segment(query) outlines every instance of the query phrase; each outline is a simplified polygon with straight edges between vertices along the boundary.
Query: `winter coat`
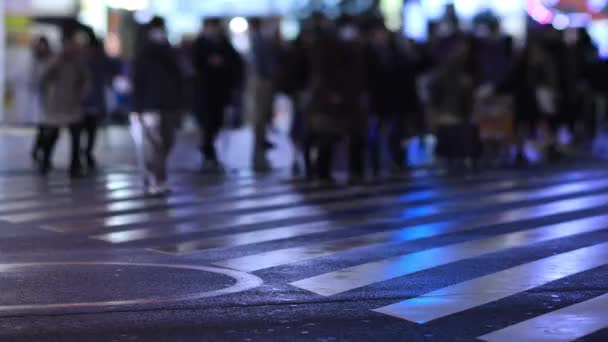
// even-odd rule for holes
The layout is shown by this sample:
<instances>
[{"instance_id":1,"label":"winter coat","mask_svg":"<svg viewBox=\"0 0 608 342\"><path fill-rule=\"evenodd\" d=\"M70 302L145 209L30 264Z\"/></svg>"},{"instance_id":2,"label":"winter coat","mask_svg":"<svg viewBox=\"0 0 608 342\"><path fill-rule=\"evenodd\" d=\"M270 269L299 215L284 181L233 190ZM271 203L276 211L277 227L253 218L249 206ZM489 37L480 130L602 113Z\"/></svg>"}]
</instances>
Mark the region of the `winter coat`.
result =
<instances>
[{"instance_id":1,"label":"winter coat","mask_svg":"<svg viewBox=\"0 0 608 342\"><path fill-rule=\"evenodd\" d=\"M349 42L341 40L334 30L324 30L316 33L315 42L311 52L311 102L307 111L306 116L310 129L313 133L337 135L348 133L358 134L363 132L366 126L368 109L365 54L363 44L356 41Z\"/></svg>"},{"instance_id":2,"label":"winter coat","mask_svg":"<svg viewBox=\"0 0 608 342\"><path fill-rule=\"evenodd\" d=\"M83 118L82 101L88 88L90 79L87 68L78 55L70 55L63 53L52 61L44 75L41 82L42 90L43 115L41 123L46 125L61 126L77 123Z\"/></svg>"},{"instance_id":3,"label":"winter coat","mask_svg":"<svg viewBox=\"0 0 608 342\"><path fill-rule=\"evenodd\" d=\"M230 103L234 97L234 92L243 85L244 73L244 64L240 55L233 47L228 39L223 37L213 40L204 36L200 36L194 43L193 48L193 64L196 72L195 91L195 111L202 113L207 112L216 112Z\"/></svg>"},{"instance_id":4,"label":"winter coat","mask_svg":"<svg viewBox=\"0 0 608 342\"><path fill-rule=\"evenodd\" d=\"M184 105L183 88L180 69L177 56L175 50L167 43L148 42L142 48L136 57L134 64L133 87L134 85L134 110L137 112L154 111L165 112L174 112L180 110Z\"/></svg>"}]
</instances>

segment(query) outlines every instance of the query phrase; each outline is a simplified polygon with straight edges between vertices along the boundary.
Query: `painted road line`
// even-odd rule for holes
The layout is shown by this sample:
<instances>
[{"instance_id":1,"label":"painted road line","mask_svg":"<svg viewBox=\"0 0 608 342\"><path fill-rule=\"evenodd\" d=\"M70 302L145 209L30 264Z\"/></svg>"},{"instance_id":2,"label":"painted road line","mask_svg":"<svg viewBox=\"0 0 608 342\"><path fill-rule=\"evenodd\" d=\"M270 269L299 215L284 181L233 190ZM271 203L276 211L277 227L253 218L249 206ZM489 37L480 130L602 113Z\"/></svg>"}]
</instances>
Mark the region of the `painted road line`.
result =
<instances>
[{"instance_id":1,"label":"painted road line","mask_svg":"<svg viewBox=\"0 0 608 342\"><path fill-rule=\"evenodd\" d=\"M567 342L577 340L600 330L608 328L608 293L587 301L586 301L537 317L489 334L479 337L479 339L489 342L536 341L551 342Z\"/></svg>"},{"instance_id":2,"label":"painted road line","mask_svg":"<svg viewBox=\"0 0 608 342\"><path fill-rule=\"evenodd\" d=\"M189 195L179 194L169 197L163 203L162 199L152 199L149 197L144 197L141 190L131 191L125 190L118 196L110 192L110 200L96 197L95 201L87 203L89 206L60 210L46 211L49 207L49 203L56 204L48 199L35 201L32 201L32 206L22 205L15 205L15 203L9 203L5 206L0 203L0 213L16 209L29 209L36 213L21 213L14 215L10 215L0 216L0 220L5 220L11 222L21 222L42 220L63 217L70 217L89 214L103 214L107 212L119 214L120 210L131 210L144 209L162 204L178 204L185 205L189 203L180 199ZM256 196L263 196L269 190L281 189L286 192L290 190L295 191L287 186L268 187L263 192L258 189L238 189L232 193L222 193L222 195L235 196L239 196L243 197L247 195ZM192 206L202 202L202 197L191 197ZM223 198L213 198L214 202ZM111 204L105 204L108 202L115 202ZM270 191L267 195L273 195ZM194 191L192 195L198 194ZM178 198L177 202L172 200ZM125 201L121 204L117 202ZM35 203L39 203L37 208Z\"/></svg>"},{"instance_id":3,"label":"painted road line","mask_svg":"<svg viewBox=\"0 0 608 342\"><path fill-rule=\"evenodd\" d=\"M42 212L51 210L60 209L66 205L73 205L77 207L83 204L99 203L100 204L123 201L140 200L146 199L146 195L140 190L114 190L112 191L102 193L103 195L97 194L93 196L104 196L102 197L94 197L92 202L85 202L81 199L76 198L72 195L68 196L61 196L47 197L40 199L40 196L34 200L17 201L6 203L0 203L0 216L4 215L13 214L17 212L21 213L25 211L32 212Z\"/></svg>"},{"instance_id":4,"label":"painted road line","mask_svg":"<svg viewBox=\"0 0 608 342\"><path fill-rule=\"evenodd\" d=\"M356 221L348 221L326 221L293 225L286 227L281 227L242 233L232 234L207 238L203 240L189 242L166 246L158 248L153 248L150 250L170 254L186 254L218 248L234 247L287 239L341 230L346 229L350 226L364 222L360 220Z\"/></svg>"},{"instance_id":5,"label":"painted road line","mask_svg":"<svg viewBox=\"0 0 608 342\"><path fill-rule=\"evenodd\" d=\"M608 228L608 215L581 219L518 232L500 235L489 238L440 247L359 265L290 283L294 286L324 296L331 296L355 289L437 267L464 260L513 248L524 247L538 243L601 230Z\"/></svg>"},{"instance_id":6,"label":"painted road line","mask_svg":"<svg viewBox=\"0 0 608 342\"><path fill-rule=\"evenodd\" d=\"M293 210L300 207L309 208L308 212L314 211L319 214L334 208L338 208L346 203L351 208L357 207L359 203L376 204L379 198L384 198L386 204L401 200L408 202L426 200L430 200L438 197L439 191L425 190L414 192L404 195L395 195L372 198L373 192L390 190L395 192L397 188L410 189L414 186L408 184L400 185L390 184L381 184L379 185L371 185L361 188L348 188L334 189L317 194L305 195L289 195L289 202L282 198L277 201L277 199L256 200L248 202L239 209L239 202L224 203L214 204L215 199L210 200L211 204L203 207L170 209L162 212L127 214L106 213L108 217L84 220L79 222L56 223L49 226L49 230L66 232L91 230L129 224L141 223L151 220L159 220L166 219L168 214L170 218L189 217L195 217L204 214L228 214L233 210L242 210L244 206L249 209L272 210L279 212ZM299 200L310 198L318 200L322 199L339 200L346 194L356 194L367 195L371 198L340 201L324 204L321 209L316 205L305 204ZM481 186L487 191L497 191L503 188L507 189L513 185L513 181L501 181L496 183L492 183L492 187L486 184ZM294 205L281 209L271 209L277 205L284 204L292 201ZM462 193L470 194L471 188L459 190ZM204 200L193 205L205 205ZM238 215L235 220L240 220Z\"/></svg>"},{"instance_id":7,"label":"painted road line","mask_svg":"<svg viewBox=\"0 0 608 342\"><path fill-rule=\"evenodd\" d=\"M215 265L250 272L299 262L321 257L325 257L362 248L378 247L412 241L449 234L474 230L495 225L510 223L516 224L522 221L579 211L605 205L608 201L608 194L559 201L552 203L495 213L466 220L435 222L388 231L364 235L340 240L330 241L304 246L275 250L247 256L216 262ZM391 221L392 217L384 217L392 224L398 221ZM129 234L127 230L124 234Z\"/></svg>"},{"instance_id":8,"label":"painted road line","mask_svg":"<svg viewBox=\"0 0 608 342\"><path fill-rule=\"evenodd\" d=\"M73 216L96 215L103 214L109 212L119 213L132 210L139 210L161 206L188 204L196 200L196 198L190 195L183 195L179 196L166 198L147 198L136 200L113 202L89 207L79 208L69 208L55 209L51 211L47 211L30 213L24 213L0 216L0 220L14 223L23 223L73 217Z\"/></svg>"},{"instance_id":9,"label":"painted road line","mask_svg":"<svg viewBox=\"0 0 608 342\"><path fill-rule=\"evenodd\" d=\"M549 257L447 287L428 293L422 296L407 300L378 309L374 311L421 324L435 320L505 298L546 284L579 273L604 265L608 262L608 243L602 243L596 245Z\"/></svg>"},{"instance_id":10,"label":"painted road line","mask_svg":"<svg viewBox=\"0 0 608 342\"><path fill-rule=\"evenodd\" d=\"M383 202L388 205L405 204L418 201L416 193L411 193L398 198L390 197L390 201L382 197L352 201L346 201L318 206L305 205L250 214L225 216L215 219L206 218L206 222L204 226L197 222L191 223L184 223L173 226L175 228L146 228L132 229L127 231L123 230L96 236L98 238L116 243L210 231L231 228L241 225L256 224L263 224L287 218L297 218L303 221L320 220L325 220L327 215L345 210L362 209L368 209L367 205L378 205ZM465 202L461 202L456 206L452 204L439 204L416 206L400 210L393 214L381 213L385 215L397 215L396 219L411 220L426 217L431 218L437 215L444 215L448 209L458 212L467 208L480 209L478 197ZM146 220L162 220L167 218L158 214L136 214L134 215L118 216L105 219L105 226L89 227L84 222L77 225L69 226L65 224L56 224L47 229L62 232L73 232L139 223ZM567 184L531 191L517 191L512 193L517 195L523 200L552 198L547 195L565 195L574 190L577 194L582 187L578 186L571 187ZM518 196L503 196L499 194L485 197L483 204L497 204L508 203L514 206L518 202L509 202ZM188 209L173 210L166 214L173 215L173 218L189 215ZM587 189L584 185L581 189ZM370 215L369 211L365 213Z\"/></svg>"}]
</instances>

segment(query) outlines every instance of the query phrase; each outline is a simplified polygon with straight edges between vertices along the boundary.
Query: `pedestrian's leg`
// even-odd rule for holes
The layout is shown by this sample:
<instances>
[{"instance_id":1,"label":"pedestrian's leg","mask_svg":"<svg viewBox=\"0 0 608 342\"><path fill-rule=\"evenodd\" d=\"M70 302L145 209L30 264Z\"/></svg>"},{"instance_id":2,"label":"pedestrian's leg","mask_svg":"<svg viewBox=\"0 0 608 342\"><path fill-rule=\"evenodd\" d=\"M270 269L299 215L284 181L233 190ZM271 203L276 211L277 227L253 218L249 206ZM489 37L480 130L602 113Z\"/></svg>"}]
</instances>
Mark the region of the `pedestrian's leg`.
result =
<instances>
[{"instance_id":1,"label":"pedestrian's leg","mask_svg":"<svg viewBox=\"0 0 608 342\"><path fill-rule=\"evenodd\" d=\"M160 141L158 142L158 146L155 164L155 174L158 184L165 186L168 178L167 173L167 161L175 142L177 128L179 127L179 120L178 113L172 112L167 112L165 113L161 113L159 125Z\"/></svg>"},{"instance_id":2,"label":"pedestrian's leg","mask_svg":"<svg viewBox=\"0 0 608 342\"><path fill-rule=\"evenodd\" d=\"M272 143L269 142L267 138L267 129L272 121L273 107L272 109L273 96L271 84L268 82L259 80L257 84L254 117L254 140L253 163L254 170L260 172L265 172L269 170L270 166L266 156L267 149L272 148Z\"/></svg>"},{"instance_id":3,"label":"pedestrian's leg","mask_svg":"<svg viewBox=\"0 0 608 342\"><path fill-rule=\"evenodd\" d=\"M54 126L42 126L42 161L40 165L40 170L41 174L46 175L51 170L52 166L52 159L55 146L59 136L59 128Z\"/></svg>"},{"instance_id":4,"label":"pedestrian's leg","mask_svg":"<svg viewBox=\"0 0 608 342\"><path fill-rule=\"evenodd\" d=\"M201 147L205 164L215 165L218 164L218 159L215 146L216 140L222 127L223 111L221 107L216 108L210 108L204 113L199 114L198 119L199 124L202 136L202 147Z\"/></svg>"},{"instance_id":5,"label":"pedestrian's leg","mask_svg":"<svg viewBox=\"0 0 608 342\"><path fill-rule=\"evenodd\" d=\"M94 151L96 142L98 126L98 118L93 115L87 115L85 118L83 128L85 133L87 137L85 150L85 155L87 163L87 167L90 169L95 169L97 164L94 155Z\"/></svg>"},{"instance_id":6,"label":"pedestrian's leg","mask_svg":"<svg viewBox=\"0 0 608 342\"><path fill-rule=\"evenodd\" d=\"M39 125L37 128L33 146L32 149L31 155L34 162L40 162L42 158L44 139L44 129L42 125Z\"/></svg>"},{"instance_id":7,"label":"pedestrian's leg","mask_svg":"<svg viewBox=\"0 0 608 342\"><path fill-rule=\"evenodd\" d=\"M313 137L307 135L303 140L303 144L302 151L304 160L305 174L308 180L313 180L317 176L316 169L316 163L313 162L312 154L313 146Z\"/></svg>"},{"instance_id":8,"label":"pedestrian's leg","mask_svg":"<svg viewBox=\"0 0 608 342\"><path fill-rule=\"evenodd\" d=\"M320 137L318 144L317 171L317 175L320 180L326 181L330 181L334 178L332 176L333 156L333 149L334 147L331 138L327 137Z\"/></svg>"},{"instance_id":9,"label":"pedestrian's leg","mask_svg":"<svg viewBox=\"0 0 608 342\"><path fill-rule=\"evenodd\" d=\"M397 117L391 120L388 134L388 147L392 162L394 167L398 170L404 168L406 165L406 161L407 161L405 157L406 153L403 149L402 143L406 136L406 130L404 126L404 123L400 117Z\"/></svg>"},{"instance_id":10,"label":"pedestrian's leg","mask_svg":"<svg viewBox=\"0 0 608 342\"><path fill-rule=\"evenodd\" d=\"M349 175L351 182L359 182L363 180L364 176L364 172L365 142L365 136L361 134L354 134L350 137L349 146L349 169L350 173Z\"/></svg>"},{"instance_id":11,"label":"pedestrian's leg","mask_svg":"<svg viewBox=\"0 0 608 342\"><path fill-rule=\"evenodd\" d=\"M370 155L372 170L374 177L376 177L380 175L382 149L381 138L381 121L378 119L373 121L370 126L370 137L368 138Z\"/></svg>"},{"instance_id":12,"label":"pedestrian's leg","mask_svg":"<svg viewBox=\"0 0 608 342\"><path fill-rule=\"evenodd\" d=\"M71 151L70 174L71 177L80 177L82 174L82 167L80 157L80 143L82 128L82 122L77 122L79 123L74 123L69 126L70 135L71 139Z\"/></svg>"}]
</instances>

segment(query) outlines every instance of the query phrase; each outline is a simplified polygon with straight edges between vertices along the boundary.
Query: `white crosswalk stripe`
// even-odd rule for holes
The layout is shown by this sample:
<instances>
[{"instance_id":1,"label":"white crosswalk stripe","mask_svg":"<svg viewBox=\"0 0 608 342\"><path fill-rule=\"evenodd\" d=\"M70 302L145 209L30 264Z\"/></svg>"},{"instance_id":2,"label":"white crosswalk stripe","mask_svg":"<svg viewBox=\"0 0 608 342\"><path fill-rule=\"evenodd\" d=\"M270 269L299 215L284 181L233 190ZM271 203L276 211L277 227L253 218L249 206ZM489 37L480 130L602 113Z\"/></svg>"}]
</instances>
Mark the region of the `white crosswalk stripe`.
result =
<instances>
[{"instance_id":1,"label":"white crosswalk stripe","mask_svg":"<svg viewBox=\"0 0 608 342\"><path fill-rule=\"evenodd\" d=\"M291 283L295 286L324 296L334 295L378 282L392 279L424 270L475 257L503 250L570 236L591 232L608 228L608 215L584 219L513 233L436 248L360 265Z\"/></svg>"},{"instance_id":2,"label":"white crosswalk stripe","mask_svg":"<svg viewBox=\"0 0 608 342\"><path fill-rule=\"evenodd\" d=\"M531 341L554 342L567 342L582 338L602 329L608 328L608 293L598 297L549 313L494 332L480 337L479 339L489 342Z\"/></svg>"},{"instance_id":3,"label":"white crosswalk stripe","mask_svg":"<svg viewBox=\"0 0 608 342\"><path fill-rule=\"evenodd\" d=\"M394 205L400 203L409 203L415 201L436 199L445 203L445 196L451 194L456 195L469 193L474 190L481 191L507 191L515 185L512 181L495 181L490 183L457 189L447 193L425 190L408 193L404 195L387 195L364 199L343 200L323 205L322 210L317 206L303 204L294 200L292 208L274 210L247 215L241 215L233 219L229 218L225 220L225 225L236 225L275 219L279 217L294 217L308 215L318 215L324 213L354 209L372 205ZM66 232L92 230L117 226L135 224L156 220L186 218L199 219L200 215L239 209L261 207L276 204L271 198L264 201L255 201L239 206L240 200L229 204L225 202L218 206L200 201L199 206L189 206L185 208L170 208L166 210L155 212L127 213L128 214L107 212L103 218L89 219L78 222L56 223L46 227L55 231ZM513 191L508 193L489 196L488 201L504 202L515 201L519 198L533 199L561 195L578 192L587 189L608 186L608 179L599 179L558 185L540 190L533 196L524 191ZM316 200L325 199L339 199L341 195L335 196L336 191L339 194L354 190L334 190L311 196ZM364 188L363 192L368 193L372 190L379 191L395 188L395 185L378 185ZM425 206L411 211L411 215L440 210L434 206ZM531 182L542 186L547 179L541 179ZM301 199L308 198L304 195Z\"/></svg>"},{"instance_id":4,"label":"white crosswalk stripe","mask_svg":"<svg viewBox=\"0 0 608 342\"><path fill-rule=\"evenodd\" d=\"M608 262L608 243L602 243L596 245L549 257L468 281L434 291L421 296L374 310L381 313L419 323L425 323L495 301L548 283L569 276L604 265Z\"/></svg>"},{"instance_id":5,"label":"white crosswalk stripe","mask_svg":"<svg viewBox=\"0 0 608 342\"><path fill-rule=\"evenodd\" d=\"M458 221L444 221L401 228L397 230L375 233L337 241L332 241L306 246L275 250L253 255L218 262L214 264L221 266L250 272L325 256L333 255L337 253L349 251L359 248L378 247L383 244L399 243L433 237L458 232L465 232L493 225L508 223L515 223L519 221L543 217L549 214L554 215L596 207L605 204L608 200L608 195L597 195L559 201L553 203L506 211L499 215L493 214L485 216L481 215L473 219ZM560 208L566 208L563 212Z\"/></svg>"},{"instance_id":6,"label":"white crosswalk stripe","mask_svg":"<svg viewBox=\"0 0 608 342\"><path fill-rule=\"evenodd\" d=\"M416 297L391 297L373 310L385 318L406 324L424 324L430 326L440 320L457 320L461 314L501 300L508 300L527 291L608 265L608 214L608 172L591 170L582 172L555 172L518 179L482 176L459 179L420 178L410 182L392 179L357 187L341 187L250 178L236 179L193 190L189 180L181 180L175 194L165 198L142 197L137 178L130 175L110 175L96 179L90 196L74 196L86 192L86 185L73 185L63 180L52 181L52 186L32 185L25 195L40 193L40 198L21 197L16 201L0 199L0 221L37 225L50 219L44 227L66 236L81 237L90 243L110 249L135 248L155 258L182 258L234 270L258 274L295 291L304 298L316 301L321 297L356 298L372 288L397 287L416 277L471 262L485 263L496 255L516 254L520 251L547 249L546 245L574 243L557 254L547 253L535 259L522 256L520 262L458 280L448 279L440 286L416 292ZM489 342L514 341L567 341L581 338L608 327L608 293L594 298L508 326L497 324L494 332L484 331L473 336ZM12 188L11 182L0 182L0 188Z\"/></svg>"}]
</instances>

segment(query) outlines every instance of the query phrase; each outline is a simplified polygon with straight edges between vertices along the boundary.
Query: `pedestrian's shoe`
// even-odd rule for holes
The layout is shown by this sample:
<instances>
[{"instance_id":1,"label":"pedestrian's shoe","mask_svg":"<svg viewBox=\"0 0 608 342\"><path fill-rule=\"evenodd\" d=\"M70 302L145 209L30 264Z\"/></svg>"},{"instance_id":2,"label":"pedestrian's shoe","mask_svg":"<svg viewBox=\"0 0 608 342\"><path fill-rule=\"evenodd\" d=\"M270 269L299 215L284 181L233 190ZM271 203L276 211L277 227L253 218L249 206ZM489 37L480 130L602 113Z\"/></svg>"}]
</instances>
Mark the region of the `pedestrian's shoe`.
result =
<instances>
[{"instance_id":1,"label":"pedestrian's shoe","mask_svg":"<svg viewBox=\"0 0 608 342\"><path fill-rule=\"evenodd\" d=\"M70 178L75 179L81 178L85 175L80 167L71 167L69 173Z\"/></svg>"},{"instance_id":2,"label":"pedestrian's shoe","mask_svg":"<svg viewBox=\"0 0 608 342\"><path fill-rule=\"evenodd\" d=\"M292 176L297 177L301 176L302 174L302 170L299 164L300 163L295 162L292 164L292 168L291 170Z\"/></svg>"},{"instance_id":3,"label":"pedestrian's shoe","mask_svg":"<svg viewBox=\"0 0 608 342\"><path fill-rule=\"evenodd\" d=\"M348 180L348 184L351 186L359 186L365 183L365 178L363 175L359 174L354 174L350 176Z\"/></svg>"},{"instance_id":4,"label":"pedestrian's shoe","mask_svg":"<svg viewBox=\"0 0 608 342\"><path fill-rule=\"evenodd\" d=\"M165 196L170 194L171 193L171 189L169 187L166 183L156 183L158 184L149 185L146 190L147 194L151 196Z\"/></svg>"},{"instance_id":5,"label":"pedestrian's shoe","mask_svg":"<svg viewBox=\"0 0 608 342\"><path fill-rule=\"evenodd\" d=\"M275 146L272 142L267 139L265 140L264 140L262 144L262 148L266 151L271 150L275 148Z\"/></svg>"},{"instance_id":6,"label":"pedestrian's shoe","mask_svg":"<svg viewBox=\"0 0 608 342\"><path fill-rule=\"evenodd\" d=\"M272 171L272 169L268 161L264 159L262 160L258 160L254 162L253 170L257 173L268 173Z\"/></svg>"},{"instance_id":7,"label":"pedestrian's shoe","mask_svg":"<svg viewBox=\"0 0 608 342\"><path fill-rule=\"evenodd\" d=\"M47 176L50 172L52 168L51 163L47 162L41 162L40 164L39 162L38 170L41 176Z\"/></svg>"},{"instance_id":8,"label":"pedestrian's shoe","mask_svg":"<svg viewBox=\"0 0 608 342\"><path fill-rule=\"evenodd\" d=\"M90 153L86 153L85 156L85 158L87 165L88 170L93 171L91 170L96 170L97 166L97 164L96 160L92 154Z\"/></svg>"},{"instance_id":9,"label":"pedestrian's shoe","mask_svg":"<svg viewBox=\"0 0 608 342\"><path fill-rule=\"evenodd\" d=\"M205 161L203 164L201 169L202 173L207 174L224 174L225 171L223 166L218 162L220 161Z\"/></svg>"}]
</instances>

